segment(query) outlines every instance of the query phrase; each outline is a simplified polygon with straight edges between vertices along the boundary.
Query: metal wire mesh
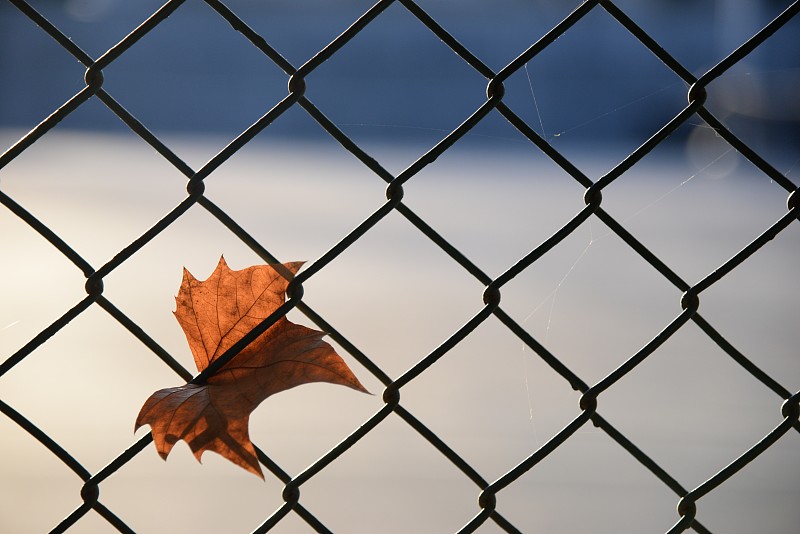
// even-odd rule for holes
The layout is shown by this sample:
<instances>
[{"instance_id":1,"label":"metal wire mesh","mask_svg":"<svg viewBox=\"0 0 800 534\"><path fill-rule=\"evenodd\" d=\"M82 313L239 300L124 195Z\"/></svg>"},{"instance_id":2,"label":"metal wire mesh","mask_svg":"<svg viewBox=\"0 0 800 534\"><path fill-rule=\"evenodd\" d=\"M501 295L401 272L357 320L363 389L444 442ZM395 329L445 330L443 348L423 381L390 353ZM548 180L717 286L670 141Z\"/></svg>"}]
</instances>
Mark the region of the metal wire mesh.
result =
<instances>
[{"instance_id":1,"label":"metal wire mesh","mask_svg":"<svg viewBox=\"0 0 800 534\"><path fill-rule=\"evenodd\" d=\"M330 336L385 386L381 409L305 470L292 476L259 449L259 461L284 485L283 502L254 532L266 532L293 512L319 533L330 531L301 501L300 488L390 416L395 413L474 483L477 502L474 516L459 532L473 532L489 519L506 532L521 531L497 510L497 496L589 423L600 429L675 494L679 520L666 531L673 533L685 531L710 532L698 518L698 501L722 485L792 429L800 432L800 393L792 393L731 345L698 311L702 294L793 224L800 213L800 197L796 185L738 137L706 107L706 87L756 49L800 13L800 2L795 2L714 67L697 78L611 1L587 1L496 73L412 0L388 0L377 2L338 37L297 68L220 0L204 0L207 5L287 75L288 95L200 168L192 168L125 108L104 87L103 70L125 55L147 34L172 15L179 16L182 0L168 1L126 37L97 58L90 56L24 0L7 0L86 67L85 86L0 156L0 171L90 99L98 100L188 179L186 199L102 266L92 266L43 222L1 190L0 203L37 232L84 273L87 296L0 364L0 377L7 374L76 317L97 304L186 381L201 381L236 355L235 346L196 378L104 295L103 279L172 225L194 205L200 205L268 263L280 261L205 194L205 180L251 140L291 108L301 108L337 142L387 185L385 203L297 276L289 292L287 303L245 339L246 343L292 309L298 309ZM688 105L606 174L592 180L546 141L504 101L504 83L591 11L603 9L688 86ZM485 101L461 124L399 174L390 173L341 130L305 96L305 79L393 4L403 8L488 82ZM787 208L762 234L705 277L690 284L603 208L603 191L690 119L698 117L788 195ZM696 325L735 362L782 400L775 404L784 421L699 486L688 489L598 413L601 396L657 350L669 338L690 322ZM501 289L591 219L599 220L680 292L680 312L649 342L599 382L587 384L501 307ZM310 280L393 211L401 215L485 287L482 309L433 351L400 376L393 378L303 301L302 284ZM491 114L499 114L584 188L584 206L570 221L496 278L490 277L403 202L404 185ZM580 393L580 414L552 438L496 480L488 480L401 404L401 392L492 315ZM95 473L82 466L68 451L10 405L0 400L0 411L48 449L82 480L82 504L53 529L64 532L92 510L121 532L133 532L127 523L99 500L99 486L152 443L151 435L144 436Z\"/></svg>"}]
</instances>

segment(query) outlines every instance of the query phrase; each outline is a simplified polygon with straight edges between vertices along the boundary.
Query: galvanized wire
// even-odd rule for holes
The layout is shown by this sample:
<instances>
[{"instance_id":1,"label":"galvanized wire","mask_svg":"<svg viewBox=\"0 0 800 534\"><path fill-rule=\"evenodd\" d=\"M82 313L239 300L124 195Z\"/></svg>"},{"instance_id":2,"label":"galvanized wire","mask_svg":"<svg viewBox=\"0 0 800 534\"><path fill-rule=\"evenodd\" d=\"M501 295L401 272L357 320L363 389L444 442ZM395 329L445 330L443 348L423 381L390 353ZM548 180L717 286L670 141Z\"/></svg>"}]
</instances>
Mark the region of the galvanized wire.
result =
<instances>
[{"instance_id":1,"label":"galvanized wire","mask_svg":"<svg viewBox=\"0 0 800 534\"><path fill-rule=\"evenodd\" d=\"M296 308L324 331L385 386L382 408L305 470L291 476L259 448L258 460L284 485L283 502L255 531L264 533L293 512L319 533L330 531L301 503L300 489L394 412L475 484L478 509L459 532L472 532L490 519L507 532L521 531L496 510L497 495L540 462L589 422L604 432L675 494L679 519L667 532L710 532L697 518L698 501L730 478L792 429L799 431L800 393L792 393L747 358L698 313L701 295L791 225L800 217L800 195L795 184L739 138L705 106L707 85L743 59L800 12L800 1L790 6L733 52L697 79L612 1L587 0L498 72L494 72L413 0L380 0L345 31L297 68L220 0L205 0L206 4L287 75L288 92L284 98L197 170L183 161L104 89L103 69L114 63L169 16L180 16L181 0L170 0L99 58L92 58L24 0L7 0L86 68L85 86L0 156L0 171L88 100L96 98L187 178L187 196L170 212L102 266L92 266L42 221L1 190L0 202L74 264L86 278L86 296L0 364L1 378L69 323L96 303L186 382L202 383L287 312ZM197 204L218 220L267 263L280 261L205 194L204 180L264 129L294 106L302 109L338 143L387 184L385 202L354 229L296 276L289 286L286 303L196 377L103 295L103 280ZM593 10L604 10L689 87L687 106L606 174L593 181L555 149L504 102L504 82ZM391 174L324 115L305 94L306 78L394 3L402 7L487 81L486 99L467 119L399 174ZM691 118L698 117L770 179L789 193L787 208L762 234L701 280L691 285L602 208L602 192ZM688 322L693 322L728 356L783 401L777 405L784 420L731 463L694 489L688 489L597 412L601 395L633 370ZM592 218L597 218L674 287L681 312L645 345L600 381L589 385L501 308L501 289ZM439 346L398 377L392 378L303 300L303 284L326 267L393 211L398 213L485 287L482 308ZM404 185L493 112L499 114L584 188L584 206L561 228L494 279L488 275L403 202ZM401 390L421 375L492 315L580 393L579 412L561 431L496 480L490 482L401 403ZM153 440L149 434L136 441L101 470L92 473L32 422L0 399L0 411L48 449L83 481L81 496L84 502L52 530L63 532L93 509L121 533L133 530L99 500L100 485L143 450Z\"/></svg>"}]
</instances>

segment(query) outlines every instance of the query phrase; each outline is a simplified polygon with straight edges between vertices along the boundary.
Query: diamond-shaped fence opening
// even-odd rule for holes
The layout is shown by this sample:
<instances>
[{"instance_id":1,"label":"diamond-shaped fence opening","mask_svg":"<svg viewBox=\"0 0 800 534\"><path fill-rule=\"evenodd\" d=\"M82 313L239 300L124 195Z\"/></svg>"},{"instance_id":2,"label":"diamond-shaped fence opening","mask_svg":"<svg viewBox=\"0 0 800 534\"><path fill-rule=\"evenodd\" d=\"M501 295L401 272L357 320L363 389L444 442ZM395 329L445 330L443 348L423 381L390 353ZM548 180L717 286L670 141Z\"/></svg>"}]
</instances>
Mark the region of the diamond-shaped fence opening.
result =
<instances>
[{"instance_id":1,"label":"diamond-shaped fence opening","mask_svg":"<svg viewBox=\"0 0 800 534\"><path fill-rule=\"evenodd\" d=\"M286 94L287 74L242 34L231 30L230 24L205 3L189 3L181 6L174 16L168 17L104 70L104 88L153 132L160 135L167 134L179 123L187 131L207 132L213 124L224 134L224 142L229 142L280 101ZM152 101L159 101L161 105L152 107Z\"/></svg>"},{"instance_id":2,"label":"diamond-shaped fence opening","mask_svg":"<svg viewBox=\"0 0 800 534\"><path fill-rule=\"evenodd\" d=\"M85 70L67 51L45 33L40 30L33 21L9 5L3 5L1 13L4 20L4 30L0 43L3 49L2 63L4 72L9 73L4 76L4 81L0 89L3 98L0 105L5 121L13 121L23 127L30 128L47 116L83 87L83 74ZM46 61L49 66L46 72L31 67ZM21 42L26 43L24 54L11 52L17 50ZM2 147L5 151L14 139L6 140L4 135ZM19 98L19 94L25 94L29 98Z\"/></svg>"},{"instance_id":3,"label":"diamond-shaped fence opening","mask_svg":"<svg viewBox=\"0 0 800 534\"><path fill-rule=\"evenodd\" d=\"M158 5L67 1L59 4L6 0L0 2L0 126L0 187L3 263L0 279L0 401L2 441L0 531L405 532L572 532L792 531L797 523L800 379L796 348L798 217L796 115L787 85L797 88L794 29L800 21L800 2L768 2L741 13L722 1L717 19L707 8L608 1L585 1L551 24L559 3L471 3L458 13L443 4L397 0L332 7L189 0ZM169 313L183 264L196 274L210 270L222 251L233 265L310 259L296 279L304 291L281 312L325 331L374 396L326 386L286 391L252 416L250 429L267 481L235 472L219 457L206 455L202 468L183 449L161 464L145 431L131 438L132 421L146 394L167 384L193 380L193 362ZM400 128L428 131L423 145L383 132ZM659 21L680 20L682 40L666 34ZM576 127L551 127L550 118L574 116ZM572 131L591 123L593 144ZM69 66L85 72L83 84L69 77ZM75 132L100 123L108 133ZM217 123L217 136L195 130ZM776 61L774 48L793 50Z\"/></svg>"},{"instance_id":4,"label":"diamond-shaped fence opening","mask_svg":"<svg viewBox=\"0 0 800 534\"><path fill-rule=\"evenodd\" d=\"M588 142L601 145L608 141L607 133L615 122L622 121L630 124L633 134L627 142L632 144L627 152L649 137L685 106L685 88L679 77L662 63L658 58L602 8L591 11L555 41L537 52L523 67L515 72L508 80L504 102L550 143L567 156L571 156ZM573 102L571 106L559 105L563 99ZM621 145L616 149L621 151L627 146Z\"/></svg>"},{"instance_id":5,"label":"diamond-shaped fence opening","mask_svg":"<svg viewBox=\"0 0 800 534\"><path fill-rule=\"evenodd\" d=\"M414 13L398 2L387 8L331 58L316 69L307 78L307 96L349 137L372 155L394 170L388 162L400 158L401 170L442 139L468 117L485 100L486 78L466 61L457 55L419 20ZM364 65L370 65L371 76L363 76Z\"/></svg>"}]
</instances>

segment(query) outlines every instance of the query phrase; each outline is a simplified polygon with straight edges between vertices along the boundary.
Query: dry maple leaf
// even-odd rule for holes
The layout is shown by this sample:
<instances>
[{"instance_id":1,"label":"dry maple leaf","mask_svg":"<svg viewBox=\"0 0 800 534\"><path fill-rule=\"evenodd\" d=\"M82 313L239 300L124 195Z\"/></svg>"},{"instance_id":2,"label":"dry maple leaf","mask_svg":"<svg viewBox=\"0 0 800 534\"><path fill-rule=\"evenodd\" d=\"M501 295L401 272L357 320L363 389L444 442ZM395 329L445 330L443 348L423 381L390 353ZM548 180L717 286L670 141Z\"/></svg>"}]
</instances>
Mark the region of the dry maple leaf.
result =
<instances>
[{"instance_id":1,"label":"dry maple leaf","mask_svg":"<svg viewBox=\"0 0 800 534\"><path fill-rule=\"evenodd\" d=\"M282 317L225 364L202 385L192 384L158 390L145 402L136 420L136 428L150 424L157 451L165 460L176 441L185 440L199 461L206 450L212 450L245 469L263 478L254 447L248 435L248 416L260 403L272 394L309 382L326 382L344 385L360 391L367 392L339 355L322 339L325 333L295 324ZM285 302L285 292L289 282L280 272L292 278L303 262L286 263L282 266L260 265L233 272L222 257L217 267L206 281L198 281L185 269L176 302L175 315L184 331L193 354L197 368L201 372Z\"/></svg>"}]
</instances>

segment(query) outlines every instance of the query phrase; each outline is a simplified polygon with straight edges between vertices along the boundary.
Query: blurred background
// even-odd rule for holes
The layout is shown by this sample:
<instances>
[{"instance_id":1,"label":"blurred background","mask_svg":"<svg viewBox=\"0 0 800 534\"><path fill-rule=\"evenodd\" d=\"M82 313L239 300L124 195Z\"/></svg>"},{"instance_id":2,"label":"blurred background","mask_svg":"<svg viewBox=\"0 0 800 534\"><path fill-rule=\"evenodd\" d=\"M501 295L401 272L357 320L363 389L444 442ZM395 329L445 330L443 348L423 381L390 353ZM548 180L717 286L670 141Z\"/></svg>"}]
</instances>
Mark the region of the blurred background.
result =
<instances>
[{"instance_id":1,"label":"blurred background","mask_svg":"<svg viewBox=\"0 0 800 534\"><path fill-rule=\"evenodd\" d=\"M602 8L596 8L506 81L504 102L593 181L604 175L686 106L687 86ZM93 97L0 170L0 191L40 219L97 270L185 199L186 178ZM105 90L195 170L286 96L288 76L204 3L189 1L103 70ZM332 122L391 173L398 175L484 103L487 82L397 2L308 77L306 95ZM604 190L603 208L687 282L694 285L772 225L786 210L787 192L728 145L697 116ZM502 308L587 383L594 384L625 361L680 314L680 292L594 217L502 289ZM689 490L737 458L781 422L780 398L736 364L691 322L600 398L598 412ZM394 379L430 353L481 309L483 286L399 214L393 212L305 284L304 301ZM496 278L582 210L584 189L494 111L405 185L404 203L488 275ZM385 184L295 105L205 179L207 197L282 261L318 259L385 202ZM402 392L402 404L491 483L523 460L579 415L579 393L492 316ZM141 404L155 390L182 380L100 307L92 306L0 378L0 399L31 420L94 474L147 432L132 427ZM454 532L478 513L479 488L394 414L301 488L301 502L333 532ZM677 496L604 433L589 424L498 496L497 510L523 532L664 532L677 520ZM282 483L267 472L265 483L209 453L200 466L180 443L165 465L150 446L100 485L100 500L136 532L250 532L281 506ZM700 313L735 347L792 393L800 388L798 265L800 229L796 223L701 296ZM172 312L184 265L200 280L209 276L222 253L235 270L263 261L201 206L195 206L104 279L104 296L193 373L192 357ZM800 165L800 21L797 17L709 86L706 107L785 177L797 184ZM0 358L3 362L85 297L83 273L5 206L0 211ZM307 385L268 399L251 417L252 440L291 475L297 475L381 408L382 384L342 349L337 347L374 397L331 385ZM0 0L0 152L4 152L84 87L85 67L8 1ZM696 77L713 67L792 3L785 0L620 0L618 6ZM800 520L800 437L794 430L698 504L697 518L713 532L792 534ZM2 415L0 426L0 532L47 532L80 505L81 480L17 424ZM580 4L561 0L419 0L418 5L497 73ZM372 7L370 2L231 0L225 3L297 69ZM93 58L99 58L159 8L160 2L111 0L30 0L30 4ZM69 532L113 532L113 527L92 511ZM289 513L275 532L312 532L299 517ZM289 319L311 326L307 318L293 311ZM490 520L478 532L501 532Z\"/></svg>"},{"instance_id":2,"label":"blurred background","mask_svg":"<svg viewBox=\"0 0 800 534\"><path fill-rule=\"evenodd\" d=\"M105 70L105 88L154 132L214 133L234 137L286 95L287 76L204 3L191 1ZM395 5L307 79L308 95L333 121L357 139L401 140L423 137L437 139L460 123L485 97L486 81L403 8ZM507 83L507 102L553 142L615 140L624 137L647 138L685 104L686 89L677 77L602 9L597 9L526 66ZM763 141L763 146L797 136L800 118L797 23L793 22L710 86L709 107L750 142ZM741 0L654 0L646 2L620 2L620 7L690 71L698 77L739 46L790 4L784 0L745 1ZM5 78L0 90L0 120L4 126L28 129L84 86L82 66L7 2L1 3L0 65ZM579 2L499 0L490 4L480 0L453 2L429 0L419 4L496 73L572 11ZM234 0L227 4L297 69L371 7L371 2L349 0L333 3L325 1ZM31 3L91 56L98 58L156 9L162 2L109 0L40 0ZM125 126L97 101L70 116L65 127L124 132ZM300 112L286 115L269 129L272 135L308 138L327 135ZM502 126L490 121L481 127L481 133L502 135ZM673 139L676 143L690 134L687 130Z\"/></svg>"}]
</instances>

